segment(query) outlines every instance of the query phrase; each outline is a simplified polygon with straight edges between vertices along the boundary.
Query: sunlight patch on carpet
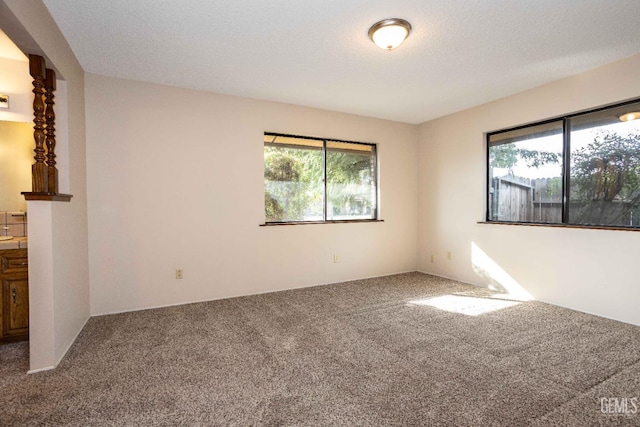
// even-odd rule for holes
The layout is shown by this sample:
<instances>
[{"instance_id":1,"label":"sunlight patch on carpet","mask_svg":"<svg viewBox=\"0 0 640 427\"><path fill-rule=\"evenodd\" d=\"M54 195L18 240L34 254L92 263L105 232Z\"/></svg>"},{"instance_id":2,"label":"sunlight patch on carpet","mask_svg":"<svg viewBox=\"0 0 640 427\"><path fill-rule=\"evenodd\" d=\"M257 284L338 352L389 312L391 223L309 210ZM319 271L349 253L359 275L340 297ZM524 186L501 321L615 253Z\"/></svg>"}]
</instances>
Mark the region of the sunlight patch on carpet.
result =
<instances>
[{"instance_id":1,"label":"sunlight patch on carpet","mask_svg":"<svg viewBox=\"0 0 640 427\"><path fill-rule=\"evenodd\" d=\"M408 305L429 306L437 309L471 316L475 316L500 310L520 304L518 301L510 301L495 299L453 295L446 295L419 300L409 301Z\"/></svg>"}]
</instances>

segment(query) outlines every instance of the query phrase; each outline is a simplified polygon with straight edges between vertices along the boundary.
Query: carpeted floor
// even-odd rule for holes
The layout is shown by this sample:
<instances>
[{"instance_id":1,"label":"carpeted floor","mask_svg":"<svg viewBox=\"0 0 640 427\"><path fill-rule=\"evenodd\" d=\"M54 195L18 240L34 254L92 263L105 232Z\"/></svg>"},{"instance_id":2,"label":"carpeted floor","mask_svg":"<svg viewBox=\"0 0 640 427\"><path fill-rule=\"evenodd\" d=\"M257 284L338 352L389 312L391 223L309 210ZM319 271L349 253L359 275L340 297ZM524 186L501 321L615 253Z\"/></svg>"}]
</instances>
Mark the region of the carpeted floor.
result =
<instances>
[{"instance_id":1,"label":"carpeted floor","mask_svg":"<svg viewBox=\"0 0 640 427\"><path fill-rule=\"evenodd\" d=\"M27 375L27 343L0 346L0 426L43 425L239 425L408 426L427 425L475 426L640 425L640 413L633 413L632 397L640 408L640 327L633 326L537 302L507 302L486 290L419 273L411 273L339 284L92 318L57 370ZM602 405L602 398L627 402L627 414L603 414L614 405Z\"/></svg>"}]
</instances>

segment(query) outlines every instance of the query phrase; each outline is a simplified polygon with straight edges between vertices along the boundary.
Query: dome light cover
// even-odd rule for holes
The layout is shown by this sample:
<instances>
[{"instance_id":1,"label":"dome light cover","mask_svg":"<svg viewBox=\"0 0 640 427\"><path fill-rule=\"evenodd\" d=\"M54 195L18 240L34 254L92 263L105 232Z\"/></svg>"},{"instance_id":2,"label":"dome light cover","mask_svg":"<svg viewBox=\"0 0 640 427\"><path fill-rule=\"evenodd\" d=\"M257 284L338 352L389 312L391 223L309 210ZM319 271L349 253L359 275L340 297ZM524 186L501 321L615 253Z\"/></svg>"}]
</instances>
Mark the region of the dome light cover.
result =
<instances>
[{"instance_id":1,"label":"dome light cover","mask_svg":"<svg viewBox=\"0 0 640 427\"><path fill-rule=\"evenodd\" d=\"M372 41L381 48L387 50L392 50L399 46L408 36L410 33L412 28L410 23L405 20L397 18L393 18L380 21L371 26L368 33Z\"/></svg>"}]
</instances>

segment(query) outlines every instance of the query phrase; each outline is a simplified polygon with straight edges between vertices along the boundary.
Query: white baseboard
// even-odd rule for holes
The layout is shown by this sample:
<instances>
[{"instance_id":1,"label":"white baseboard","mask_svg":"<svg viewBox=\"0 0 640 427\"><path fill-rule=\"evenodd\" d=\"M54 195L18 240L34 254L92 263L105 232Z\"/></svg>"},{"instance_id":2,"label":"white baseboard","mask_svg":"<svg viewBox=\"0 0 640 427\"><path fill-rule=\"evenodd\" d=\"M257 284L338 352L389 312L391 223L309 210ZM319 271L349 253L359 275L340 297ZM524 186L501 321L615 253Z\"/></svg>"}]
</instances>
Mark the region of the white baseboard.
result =
<instances>
[{"instance_id":1,"label":"white baseboard","mask_svg":"<svg viewBox=\"0 0 640 427\"><path fill-rule=\"evenodd\" d=\"M28 371L27 374L32 374L45 371L51 370L55 369L55 366L50 366L48 367L40 368Z\"/></svg>"}]
</instances>

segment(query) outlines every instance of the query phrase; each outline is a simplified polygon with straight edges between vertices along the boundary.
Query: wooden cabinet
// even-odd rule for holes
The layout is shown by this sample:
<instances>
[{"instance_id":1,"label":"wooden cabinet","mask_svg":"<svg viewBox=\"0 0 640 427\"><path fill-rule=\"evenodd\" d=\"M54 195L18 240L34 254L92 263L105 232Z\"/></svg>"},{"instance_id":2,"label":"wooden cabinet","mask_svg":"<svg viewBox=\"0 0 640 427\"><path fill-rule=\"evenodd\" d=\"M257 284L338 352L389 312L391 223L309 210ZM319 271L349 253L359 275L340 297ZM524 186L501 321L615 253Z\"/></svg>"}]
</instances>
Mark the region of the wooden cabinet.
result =
<instances>
[{"instance_id":1,"label":"wooden cabinet","mask_svg":"<svg viewBox=\"0 0 640 427\"><path fill-rule=\"evenodd\" d=\"M28 285L28 262L27 249L14 249L10 250L0 250L0 282L1 286L0 311L0 342L15 341L28 339L29 304Z\"/></svg>"}]
</instances>

